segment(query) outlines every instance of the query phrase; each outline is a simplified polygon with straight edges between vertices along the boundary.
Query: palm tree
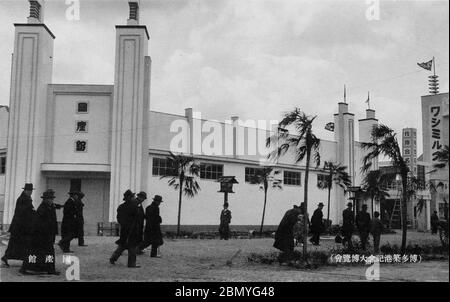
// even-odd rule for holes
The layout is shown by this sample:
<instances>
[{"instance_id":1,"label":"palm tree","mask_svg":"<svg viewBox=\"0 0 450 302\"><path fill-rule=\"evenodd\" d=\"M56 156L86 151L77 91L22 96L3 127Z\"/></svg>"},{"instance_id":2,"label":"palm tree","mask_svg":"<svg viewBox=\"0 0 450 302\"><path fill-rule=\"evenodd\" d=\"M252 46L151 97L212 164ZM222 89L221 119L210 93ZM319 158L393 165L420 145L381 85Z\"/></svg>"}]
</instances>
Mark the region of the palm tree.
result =
<instances>
[{"instance_id":1,"label":"palm tree","mask_svg":"<svg viewBox=\"0 0 450 302\"><path fill-rule=\"evenodd\" d=\"M387 192L387 190L383 188L381 184L382 184L385 178L386 178L380 170L374 170L368 172L365 176L362 183L363 195L364 198L371 198L371 213L373 218L374 210L374 200L382 201L383 200L390 196Z\"/></svg>"},{"instance_id":2,"label":"palm tree","mask_svg":"<svg viewBox=\"0 0 450 302\"><path fill-rule=\"evenodd\" d=\"M178 215L177 226L177 236L181 235L180 234L181 208L182 202L182 198L183 192L185 196L186 196L191 198L197 194L200 189L200 187L196 180L199 177L200 167L192 156L178 155L171 153L167 158L170 171L167 175L161 176L161 178L169 178L168 185L179 191Z\"/></svg>"},{"instance_id":3,"label":"palm tree","mask_svg":"<svg viewBox=\"0 0 450 302\"><path fill-rule=\"evenodd\" d=\"M448 167L449 159L449 146L445 144L444 148L439 150L434 153L434 159L439 163L437 163L432 166L436 169L444 169L447 165Z\"/></svg>"},{"instance_id":4,"label":"palm tree","mask_svg":"<svg viewBox=\"0 0 450 302\"><path fill-rule=\"evenodd\" d=\"M370 171L372 165L372 161L377 159L380 155L388 157L391 161L391 163L396 169L401 176L402 190L402 205L401 209L402 225L402 237L401 252L405 253L407 234L407 201L409 200L408 185L408 175L409 169L407 164L402 156L401 152L395 132L392 129L385 125L378 125L373 128L371 134L372 142L364 143L361 144L362 148L368 152L364 157L363 160L362 172L366 173Z\"/></svg>"},{"instance_id":5,"label":"palm tree","mask_svg":"<svg viewBox=\"0 0 450 302\"><path fill-rule=\"evenodd\" d=\"M351 180L349 174L345 170L348 168L345 166L341 166L340 164L336 164L332 162L325 161L323 166L323 170L327 172L327 176L325 180L318 183L318 187L323 190L328 190L328 196L327 223L329 223L330 213L330 203L331 191L334 184L338 185L344 189L345 194L347 187L351 185ZM331 225L326 226L329 228Z\"/></svg>"},{"instance_id":6,"label":"palm tree","mask_svg":"<svg viewBox=\"0 0 450 302\"><path fill-rule=\"evenodd\" d=\"M251 176L250 183L254 184L258 184L263 191L264 189L264 203L263 208L262 219L260 229L260 233L262 236L265 214L267 198L267 194L270 184L272 188L277 188L281 189L281 184L280 186L281 180L274 177L280 173L279 169L274 171L273 167L266 166L259 169L256 169L254 174Z\"/></svg>"},{"instance_id":7,"label":"palm tree","mask_svg":"<svg viewBox=\"0 0 450 302\"><path fill-rule=\"evenodd\" d=\"M312 117L308 116L297 107L293 111L285 113L284 117L278 126L282 129L292 126L296 130L296 135L289 135L288 131L281 131L272 136L267 139L267 147L276 146L275 150L269 153L268 158L274 160L278 159L289 151L293 152L295 156L295 165L306 159L305 166L304 189L304 208L307 213L308 195L308 183L311 160L315 163L317 168L320 164L320 156L319 151L320 143L320 139L316 137L312 130L312 125L316 117L317 116ZM307 220L305 218L303 250L303 256L306 261L307 255Z\"/></svg>"}]
</instances>

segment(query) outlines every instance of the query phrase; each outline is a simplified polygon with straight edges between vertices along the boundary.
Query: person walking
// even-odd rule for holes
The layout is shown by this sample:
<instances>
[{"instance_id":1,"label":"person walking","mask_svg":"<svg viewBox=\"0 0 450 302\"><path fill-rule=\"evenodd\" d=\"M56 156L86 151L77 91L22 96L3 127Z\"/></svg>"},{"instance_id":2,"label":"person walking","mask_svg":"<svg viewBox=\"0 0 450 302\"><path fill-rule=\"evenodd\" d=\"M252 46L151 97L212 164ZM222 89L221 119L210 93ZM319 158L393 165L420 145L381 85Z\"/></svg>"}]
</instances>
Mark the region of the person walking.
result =
<instances>
[{"instance_id":1,"label":"person walking","mask_svg":"<svg viewBox=\"0 0 450 302\"><path fill-rule=\"evenodd\" d=\"M142 204L147 198L147 194L145 192L141 191L136 196L136 201L138 208L137 225L137 229L138 235L137 233L138 241L138 247L142 244L144 240L144 230L145 212L143 207ZM138 248L137 250L137 254L141 254L141 250Z\"/></svg>"},{"instance_id":2,"label":"person walking","mask_svg":"<svg viewBox=\"0 0 450 302\"><path fill-rule=\"evenodd\" d=\"M437 234L438 230L439 222L439 218L437 210L436 212L435 210L431 216L430 220L431 226L431 234Z\"/></svg>"},{"instance_id":3,"label":"person walking","mask_svg":"<svg viewBox=\"0 0 450 302\"><path fill-rule=\"evenodd\" d=\"M347 210L346 208L343 212L343 224L341 230L343 236L342 243L345 247L345 243L349 249L353 249L352 236L354 229L354 214L352 209L353 205L350 201L347 205Z\"/></svg>"},{"instance_id":4,"label":"person walking","mask_svg":"<svg viewBox=\"0 0 450 302\"><path fill-rule=\"evenodd\" d=\"M9 229L10 237L7 248L1 260L6 267L9 267L8 259L19 260L23 260L28 250L31 238L32 223L35 212L32 201L31 196L34 189L32 183L26 183L21 194L17 199L14 214Z\"/></svg>"},{"instance_id":5,"label":"person walking","mask_svg":"<svg viewBox=\"0 0 450 302\"><path fill-rule=\"evenodd\" d=\"M128 189L124 194L123 203L117 208L117 220L120 225L120 238L115 242L118 246L117 248L113 253L109 260L111 264L115 264L115 263L125 250L128 250L128 259L127 266L130 268L137 268L136 261L136 250L139 243L137 224L138 216L138 207L135 198L135 193Z\"/></svg>"},{"instance_id":6,"label":"person walking","mask_svg":"<svg viewBox=\"0 0 450 302\"><path fill-rule=\"evenodd\" d=\"M52 202L55 198L54 191L49 189L41 195L42 201L36 212L35 218L33 221L32 238L30 242L30 247L21 267L20 271L22 274L39 273L44 273L57 275L61 274L55 270L55 252L54 247L56 234L58 233L58 227L56 215L56 205Z\"/></svg>"},{"instance_id":7,"label":"person walking","mask_svg":"<svg viewBox=\"0 0 450 302\"><path fill-rule=\"evenodd\" d=\"M314 212L312 217L311 218L311 231L313 235L310 240L310 242L314 245L318 246L319 244L320 239L320 235L324 228L323 219L323 214L322 210L324 206L324 205L321 201L318 205L318 207Z\"/></svg>"},{"instance_id":8,"label":"person walking","mask_svg":"<svg viewBox=\"0 0 450 302\"><path fill-rule=\"evenodd\" d=\"M157 257L157 252L159 246L163 245L163 241L161 229L160 224L162 223L162 219L160 215L160 211L159 207L163 200L160 195L155 195L152 202L146 209L145 214L145 218L146 222L145 224L144 239L143 243L139 246L139 250L142 255L144 249L151 245L151 257Z\"/></svg>"},{"instance_id":9,"label":"person walking","mask_svg":"<svg viewBox=\"0 0 450 302\"><path fill-rule=\"evenodd\" d=\"M221 212L220 219L219 231L220 239L228 240L230 235L230 230L229 225L231 221L232 216L231 215L231 211L228 209L229 205L228 203L224 203L223 208Z\"/></svg>"},{"instance_id":10,"label":"person walking","mask_svg":"<svg viewBox=\"0 0 450 302\"><path fill-rule=\"evenodd\" d=\"M78 246L84 246L84 235L83 226L84 222L83 215L83 208L84 204L82 203L81 198L85 196L82 192L74 191L70 191L68 200L65 202L63 212L63 218L61 224L61 239L58 244L61 249L64 253L73 253L70 249L70 243L72 239L78 238Z\"/></svg>"},{"instance_id":11,"label":"person walking","mask_svg":"<svg viewBox=\"0 0 450 302\"><path fill-rule=\"evenodd\" d=\"M364 204L363 206L362 204L362 211L358 212L356 216L356 222L358 230L361 243L361 248L366 251L366 247L369 234L370 230L371 222L370 214L367 211L368 206Z\"/></svg>"},{"instance_id":12,"label":"person walking","mask_svg":"<svg viewBox=\"0 0 450 302\"><path fill-rule=\"evenodd\" d=\"M384 228L383 223L379 217L380 217L380 213L377 211L374 212L374 217L371 223L371 233L373 237L374 245L374 254L379 253L379 248L381 236L382 233Z\"/></svg>"}]
</instances>

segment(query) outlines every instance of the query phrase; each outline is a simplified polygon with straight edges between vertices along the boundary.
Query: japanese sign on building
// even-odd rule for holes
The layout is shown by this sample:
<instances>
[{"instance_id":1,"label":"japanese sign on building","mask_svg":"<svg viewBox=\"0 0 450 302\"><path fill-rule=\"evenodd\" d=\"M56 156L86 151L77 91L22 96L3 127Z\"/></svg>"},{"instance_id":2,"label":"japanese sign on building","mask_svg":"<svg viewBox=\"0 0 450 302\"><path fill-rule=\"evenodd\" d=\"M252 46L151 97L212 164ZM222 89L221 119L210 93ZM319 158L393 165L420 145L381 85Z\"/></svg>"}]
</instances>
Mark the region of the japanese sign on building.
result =
<instances>
[{"instance_id":1,"label":"japanese sign on building","mask_svg":"<svg viewBox=\"0 0 450 302\"><path fill-rule=\"evenodd\" d=\"M431 144L431 160L434 165L438 160L437 155L439 151L443 148L443 143L442 122L443 124L442 117L442 107L439 105L434 105L429 107L430 109L430 127L431 131L430 135L431 139L430 146Z\"/></svg>"}]
</instances>

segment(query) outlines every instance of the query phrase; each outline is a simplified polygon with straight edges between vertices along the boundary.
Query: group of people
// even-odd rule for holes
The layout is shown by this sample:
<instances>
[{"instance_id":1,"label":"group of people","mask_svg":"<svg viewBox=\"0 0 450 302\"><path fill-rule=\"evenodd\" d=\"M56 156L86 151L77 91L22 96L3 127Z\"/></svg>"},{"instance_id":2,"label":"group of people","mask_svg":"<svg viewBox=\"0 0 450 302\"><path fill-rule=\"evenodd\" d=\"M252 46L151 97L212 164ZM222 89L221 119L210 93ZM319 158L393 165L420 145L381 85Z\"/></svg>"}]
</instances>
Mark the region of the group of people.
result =
<instances>
[{"instance_id":1,"label":"group of people","mask_svg":"<svg viewBox=\"0 0 450 302\"><path fill-rule=\"evenodd\" d=\"M133 193L130 189L124 193L123 202L117 209L117 220L120 225L120 238L115 242L118 246L111 256L109 260L111 264L115 264L124 251L128 249L128 267L133 268L139 267L136 263L137 255L142 255L147 247L151 246L150 257L157 257L158 247L164 244L160 225L162 222L159 206L164 201L160 195L155 195L150 205L144 210L142 204L147 198L147 194L142 191L137 194Z\"/></svg>"},{"instance_id":2,"label":"group of people","mask_svg":"<svg viewBox=\"0 0 450 302\"><path fill-rule=\"evenodd\" d=\"M44 192L41 197L43 201L35 211L31 196L34 189L33 184L28 183L23 187L23 191L17 200L14 215L9 229L10 237L6 251L1 260L6 267L9 267L8 260L14 259L22 261L20 272L24 274L42 273L59 275L55 268L55 249L54 251L55 238L58 232L58 227L56 210L65 206L54 203L55 195L55 191L50 189ZM76 206L77 214L82 207L81 197L76 198L81 205ZM64 244L71 241L66 233ZM65 222L67 222L68 215L68 211L65 211ZM72 199L75 192L68 192ZM83 195L77 192L79 196Z\"/></svg>"},{"instance_id":3,"label":"group of people","mask_svg":"<svg viewBox=\"0 0 450 302\"><path fill-rule=\"evenodd\" d=\"M275 234L275 238L274 247L286 253L293 253L295 246L299 243L303 243L310 230L312 237L308 240L314 245L320 245L320 235L325 231L326 227L323 218L323 211L324 203L320 202L313 214L310 221L303 202L300 206L295 206L286 212L281 221ZM359 234L362 249L365 250L368 242L369 234L372 234L374 245L374 253L378 253L379 249L381 234L383 231L383 224L380 218L380 213L376 211L372 220L367 210L367 205L363 205L361 211L357 213L355 218L352 203L348 203L346 208L343 212L343 224L340 230L343 237L341 241L343 245L348 247L349 249L353 249L352 237L356 229ZM337 238L341 238L338 234Z\"/></svg>"}]
</instances>

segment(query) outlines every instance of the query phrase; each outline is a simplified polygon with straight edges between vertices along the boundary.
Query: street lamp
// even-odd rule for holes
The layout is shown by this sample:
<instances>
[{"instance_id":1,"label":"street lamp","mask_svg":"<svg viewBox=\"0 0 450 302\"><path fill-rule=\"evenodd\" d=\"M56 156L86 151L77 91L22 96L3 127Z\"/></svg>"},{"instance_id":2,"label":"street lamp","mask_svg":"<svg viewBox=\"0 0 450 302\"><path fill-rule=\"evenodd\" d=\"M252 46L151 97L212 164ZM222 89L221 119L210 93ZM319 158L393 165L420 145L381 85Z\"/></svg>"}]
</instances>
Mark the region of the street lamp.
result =
<instances>
[{"instance_id":1,"label":"street lamp","mask_svg":"<svg viewBox=\"0 0 450 302\"><path fill-rule=\"evenodd\" d=\"M354 214L355 216L356 214L356 207L357 193L361 191L361 187L359 186L349 186L347 189L347 190L349 193L349 200L351 200L353 204Z\"/></svg>"},{"instance_id":2,"label":"street lamp","mask_svg":"<svg viewBox=\"0 0 450 302\"><path fill-rule=\"evenodd\" d=\"M220 190L217 192L221 192L224 193L224 204L228 202L228 193L235 193L231 190L233 189L233 184L238 183L238 182L235 178L235 176L223 176L218 178L217 182L220 182Z\"/></svg>"}]
</instances>

